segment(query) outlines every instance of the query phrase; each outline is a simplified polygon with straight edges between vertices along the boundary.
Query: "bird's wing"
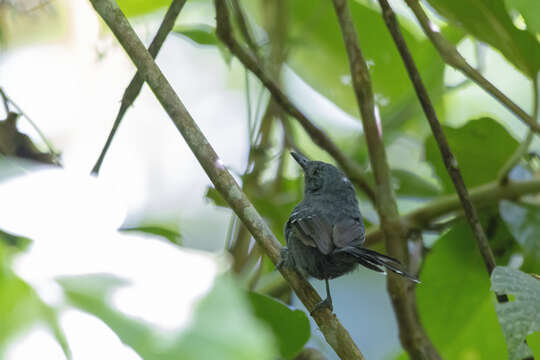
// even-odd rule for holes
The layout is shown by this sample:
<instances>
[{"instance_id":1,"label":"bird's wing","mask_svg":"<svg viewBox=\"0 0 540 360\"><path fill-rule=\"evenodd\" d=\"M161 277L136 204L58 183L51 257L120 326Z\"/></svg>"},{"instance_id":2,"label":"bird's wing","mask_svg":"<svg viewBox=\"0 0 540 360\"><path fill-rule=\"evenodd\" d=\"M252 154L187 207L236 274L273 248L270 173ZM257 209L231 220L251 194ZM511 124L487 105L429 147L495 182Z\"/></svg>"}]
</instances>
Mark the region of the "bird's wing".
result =
<instances>
[{"instance_id":1,"label":"bird's wing","mask_svg":"<svg viewBox=\"0 0 540 360\"><path fill-rule=\"evenodd\" d=\"M365 233L363 224L362 219L358 218L349 217L339 221L334 225L332 233L332 239L334 244L336 248L341 248L352 245L360 245L364 242L365 238Z\"/></svg>"},{"instance_id":2,"label":"bird's wing","mask_svg":"<svg viewBox=\"0 0 540 360\"><path fill-rule=\"evenodd\" d=\"M331 253L334 248L332 241L332 227L323 217L316 215L301 216L303 215L298 213L293 213L287 225L293 230L304 245L318 248L320 252L326 255Z\"/></svg>"}]
</instances>

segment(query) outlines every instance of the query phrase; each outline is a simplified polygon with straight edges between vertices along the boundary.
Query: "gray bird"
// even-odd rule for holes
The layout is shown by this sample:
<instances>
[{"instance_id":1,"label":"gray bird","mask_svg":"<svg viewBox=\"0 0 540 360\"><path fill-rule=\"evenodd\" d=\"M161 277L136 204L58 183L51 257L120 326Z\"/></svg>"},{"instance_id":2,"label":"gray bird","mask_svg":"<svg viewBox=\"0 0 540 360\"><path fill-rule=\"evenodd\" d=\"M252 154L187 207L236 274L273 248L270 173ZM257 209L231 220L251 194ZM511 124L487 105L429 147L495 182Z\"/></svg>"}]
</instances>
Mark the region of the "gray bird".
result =
<instances>
[{"instance_id":1,"label":"gray bird","mask_svg":"<svg viewBox=\"0 0 540 360\"><path fill-rule=\"evenodd\" d=\"M312 313L323 307L333 309L328 280L338 277L354 270L358 264L375 271L385 273L385 268L415 282L419 282L416 278L403 271L398 260L363 247L365 239L364 225L353 186L342 171L331 165L320 161L312 161L295 152L291 152L293 157L303 169L305 177L304 199L294 208L285 228L286 247L282 248L280 261L278 268L282 266L295 268L305 276L310 276L325 281L327 298L315 306Z\"/></svg>"}]
</instances>

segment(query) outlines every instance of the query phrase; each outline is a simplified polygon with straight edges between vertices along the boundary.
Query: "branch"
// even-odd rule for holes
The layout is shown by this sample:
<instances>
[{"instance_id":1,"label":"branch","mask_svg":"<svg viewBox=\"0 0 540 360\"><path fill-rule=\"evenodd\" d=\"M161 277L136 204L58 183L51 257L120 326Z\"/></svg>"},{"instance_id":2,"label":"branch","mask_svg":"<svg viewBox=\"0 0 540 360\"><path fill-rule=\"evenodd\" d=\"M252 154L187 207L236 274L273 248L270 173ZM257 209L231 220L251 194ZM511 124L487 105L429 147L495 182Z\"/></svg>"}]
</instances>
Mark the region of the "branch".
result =
<instances>
[{"instance_id":1,"label":"branch","mask_svg":"<svg viewBox=\"0 0 540 360\"><path fill-rule=\"evenodd\" d=\"M390 171L387 161L380 122L375 104L368 67L360 48L356 30L346 0L332 0L339 22L349 60L354 91L359 106L375 180L377 210L386 242L386 247L389 255L401 260L403 264L408 264L407 233L398 213L397 204L392 187ZM416 303L414 284L405 280L394 274L389 274L387 286L398 322L401 343L412 359L441 359L424 329L419 318Z\"/></svg>"},{"instance_id":2,"label":"branch","mask_svg":"<svg viewBox=\"0 0 540 360\"><path fill-rule=\"evenodd\" d=\"M91 174L98 175L106 154L110 146L120 124L128 108L132 105L139 94L144 82L139 73L138 70L127 87L123 95L120 108L118 112L112 128L108 136L105 144L95 164L92 169ZM166 38L172 29L178 16L182 9L186 1L187 0L173 0L167 11L163 20L157 32L150 45L148 50L153 59L156 57Z\"/></svg>"},{"instance_id":3,"label":"branch","mask_svg":"<svg viewBox=\"0 0 540 360\"><path fill-rule=\"evenodd\" d=\"M540 180L536 179L535 180L515 182L510 182L503 186L497 181L492 182L472 189L470 191L470 199L476 207L481 208L498 202L503 199L516 199L524 195L536 193L540 192ZM461 202L456 194L441 197L432 201L423 207L409 213L402 217L402 222L406 224L410 230L420 230L428 228L433 221L461 209ZM372 245L384 239L382 231L374 228L367 231L367 236L366 245Z\"/></svg>"},{"instance_id":4,"label":"branch","mask_svg":"<svg viewBox=\"0 0 540 360\"><path fill-rule=\"evenodd\" d=\"M96 10L110 28L134 63L140 73L141 78L147 83L168 114L216 188L248 229L275 265L280 257L280 244L260 215L241 190L191 116L132 28L122 12L117 5L109 0L90 0ZM363 359L363 356L352 340L349 334L339 321L335 315L328 310L317 311L314 318L328 342L335 350L342 359ZM309 311L321 300L317 293L309 283L296 272L283 268L281 272Z\"/></svg>"},{"instance_id":5,"label":"branch","mask_svg":"<svg viewBox=\"0 0 540 360\"><path fill-rule=\"evenodd\" d=\"M540 125L528 114L490 82L465 60L457 50L455 46L445 39L440 33L433 29L437 29L436 25L432 24L423 9L418 0L405 0L419 22L424 32L431 41L440 54L443 60L449 65L460 71L466 76L474 81L478 85L524 122L533 132L540 133Z\"/></svg>"},{"instance_id":6,"label":"branch","mask_svg":"<svg viewBox=\"0 0 540 360\"><path fill-rule=\"evenodd\" d=\"M392 9L386 0L379 0L384 20L400 53L410 78L429 123L442 155L444 163L451 178L465 212L465 215L471 227L489 275L496 266L494 257L488 243L488 240L479 221L475 207L472 203L460 172L457 161L450 148L447 141L430 99L424 86L411 54L401 33L397 19Z\"/></svg>"},{"instance_id":7,"label":"branch","mask_svg":"<svg viewBox=\"0 0 540 360\"><path fill-rule=\"evenodd\" d=\"M233 36L232 30L227 9L225 5L219 0L216 4L217 35L220 39L247 69L249 69L263 84L269 91L277 103L291 116L297 119L300 124L309 135L315 143L333 157L347 175L350 180L359 186L373 203L375 200L374 191L366 180L362 170L353 160L347 157L329 137L303 114L285 94L273 79L259 64L256 58L255 58L243 48Z\"/></svg>"}]
</instances>

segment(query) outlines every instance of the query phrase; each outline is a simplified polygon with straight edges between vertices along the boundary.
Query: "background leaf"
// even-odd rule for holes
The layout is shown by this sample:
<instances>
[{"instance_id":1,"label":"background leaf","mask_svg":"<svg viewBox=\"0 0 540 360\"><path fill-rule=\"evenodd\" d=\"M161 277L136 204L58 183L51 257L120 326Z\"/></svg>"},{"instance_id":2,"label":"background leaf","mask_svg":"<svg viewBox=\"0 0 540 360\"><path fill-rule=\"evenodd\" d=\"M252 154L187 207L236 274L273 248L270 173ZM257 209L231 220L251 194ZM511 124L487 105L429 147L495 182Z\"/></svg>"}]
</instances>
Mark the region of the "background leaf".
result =
<instances>
[{"instance_id":1,"label":"background leaf","mask_svg":"<svg viewBox=\"0 0 540 360\"><path fill-rule=\"evenodd\" d=\"M428 0L429 4L443 16L457 26L461 27L480 40L489 44L500 51L518 69L530 78L534 77L540 68L540 46L537 39L530 33L519 29L514 26L505 6L504 0Z\"/></svg>"},{"instance_id":2,"label":"background leaf","mask_svg":"<svg viewBox=\"0 0 540 360\"><path fill-rule=\"evenodd\" d=\"M540 230L540 206L529 204L517 204L504 200L500 202L500 211L501 215L511 232L523 249L524 255L523 271L527 271L540 273L540 242L539 238Z\"/></svg>"},{"instance_id":3,"label":"background leaf","mask_svg":"<svg viewBox=\"0 0 540 360\"><path fill-rule=\"evenodd\" d=\"M518 142L508 133L504 127L491 118L485 117L467 122L464 126L457 128L443 126L443 130L458 162L463 178L467 187L472 187L484 184L495 179L500 169L518 146ZM425 159L433 167L435 174L440 180L444 191L448 193L455 192L453 184L444 165L440 151L432 134L425 141Z\"/></svg>"},{"instance_id":4,"label":"background leaf","mask_svg":"<svg viewBox=\"0 0 540 360\"><path fill-rule=\"evenodd\" d=\"M181 234L178 232L167 228L163 226L155 225L144 225L146 226L129 227L125 227L118 230L128 232L140 232L158 236L162 237L166 239L170 242L177 245L181 245Z\"/></svg>"},{"instance_id":5,"label":"background leaf","mask_svg":"<svg viewBox=\"0 0 540 360\"><path fill-rule=\"evenodd\" d=\"M426 258L420 276L421 283L417 288L418 309L425 328L443 358L448 359L480 358L493 359L506 359L506 354L503 336L494 310L493 297L489 290L489 280L482 260L468 225L462 221L455 225L436 242Z\"/></svg>"},{"instance_id":6,"label":"background leaf","mask_svg":"<svg viewBox=\"0 0 540 360\"><path fill-rule=\"evenodd\" d=\"M532 355L530 349L525 345L524 341L529 333L540 331L540 281L518 270L497 266L493 272L491 277L492 283L492 290L497 293L504 293L513 295L516 300L505 303L496 303L496 309L506 341L508 348L509 359L514 360L523 359Z\"/></svg>"},{"instance_id":7,"label":"background leaf","mask_svg":"<svg viewBox=\"0 0 540 360\"><path fill-rule=\"evenodd\" d=\"M287 359L292 359L303 347L310 337L310 326L309 321L305 313L300 310L292 310L286 305L270 297L252 292L247 295L254 310L254 314L271 328L278 342L281 356Z\"/></svg>"}]
</instances>

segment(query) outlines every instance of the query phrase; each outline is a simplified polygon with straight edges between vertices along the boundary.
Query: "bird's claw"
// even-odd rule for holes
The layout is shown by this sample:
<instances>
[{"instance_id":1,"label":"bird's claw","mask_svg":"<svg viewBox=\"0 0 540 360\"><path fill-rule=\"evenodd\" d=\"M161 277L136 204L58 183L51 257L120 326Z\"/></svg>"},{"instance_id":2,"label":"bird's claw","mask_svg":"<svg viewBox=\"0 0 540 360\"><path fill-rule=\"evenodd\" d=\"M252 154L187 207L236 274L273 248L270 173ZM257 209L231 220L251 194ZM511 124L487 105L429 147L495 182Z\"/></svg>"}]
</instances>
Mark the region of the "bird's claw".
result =
<instances>
[{"instance_id":1,"label":"bird's claw","mask_svg":"<svg viewBox=\"0 0 540 360\"><path fill-rule=\"evenodd\" d=\"M332 312L333 312L333 306L332 301L330 298L326 298L315 305L315 307L311 310L310 315L312 315L316 312L322 309L327 308Z\"/></svg>"}]
</instances>

